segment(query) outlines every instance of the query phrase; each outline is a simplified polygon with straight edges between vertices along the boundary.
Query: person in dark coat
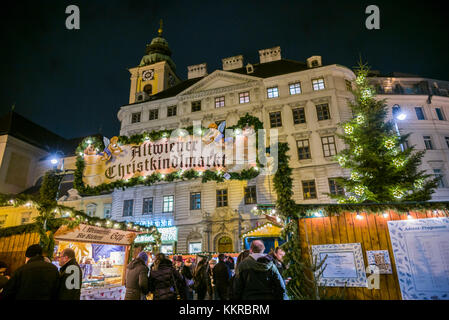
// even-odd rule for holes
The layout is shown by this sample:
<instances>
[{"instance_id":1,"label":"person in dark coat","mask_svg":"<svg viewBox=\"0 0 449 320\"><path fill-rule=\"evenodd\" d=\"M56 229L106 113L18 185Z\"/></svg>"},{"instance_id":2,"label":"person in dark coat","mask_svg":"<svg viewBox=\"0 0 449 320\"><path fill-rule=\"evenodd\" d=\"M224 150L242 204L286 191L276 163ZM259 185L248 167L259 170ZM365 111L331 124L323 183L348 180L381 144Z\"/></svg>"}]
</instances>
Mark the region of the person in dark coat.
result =
<instances>
[{"instance_id":1,"label":"person in dark coat","mask_svg":"<svg viewBox=\"0 0 449 320\"><path fill-rule=\"evenodd\" d=\"M215 259L210 259L209 262L207 270L207 276L208 274L207 281L207 287L208 299L211 300L217 300L216 292L215 289L215 285L213 277L213 270L217 262Z\"/></svg>"},{"instance_id":2,"label":"person in dark coat","mask_svg":"<svg viewBox=\"0 0 449 320\"><path fill-rule=\"evenodd\" d=\"M187 294L186 299L189 300L193 300L193 288L194 284L193 277L193 268L192 263L190 258L187 258L182 268L181 274L183 277L186 283L186 290Z\"/></svg>"},{"instance_id":3,"label":"person in dark coat","mask_svg":"<svg viewBox=\"0 0 449 320\"><path fill-rule=\"evenodd\" d=\"M14 274L5 286L4 290L2 293L2 299L9 300L55 300L58 298L59 280L59 275L58 268L54 265L44 261L42 254L42 247L37 244L29 246L26 252L26 263L17 269Z\"/></svg>"},{"instance_id":4,"label":"person in dark coat","mask_svg":"<svg viewBox=\"0 0 449 320\"><path fill-rule=\"evenodd\" d=\"M125 300L145 300L147 295L149 291L148 284L148 277L149 269L147 265L148 259L148 255L144 252L140 252L136 258L132 262L128 264L127 269L125 283L126 291L125 296Z\"/></svg>"},{"instance_id":5,"label":"person in dark coat","mask_svg":"<svg viewBox=\"0 0 449 320\"><path fill-rule=\"evenodd\" d=\"M149 289L153 294L153 300L176 300L178 296L182 299L185 299L185 283L182 278L180 274L175 270L171 261L165 257L166 256L160 252L157 256L150 273L149 282Z\"/></svg>"},{"instance_id":6,"label":"person in dark coat","mask_svg":"<svg viewBox=\"0 0 449 320\"><path fill-rule=\"evenodd\" d=\"M285 252L280 247L276 247L269 255L272 259L278 269L278 270L282 277L283 275L283 273L286 268L285 269L285 265L283 262L283 258L285 254Z\"/></svg>"},{"instance_id":7,"label":"person in dark coat","mask_svg":"<svg viewBox=\"0 0 449 320\"><path fill-rule=\"evenodd\" d=\"M241 300L288 300L286 292L285 283L273 261L263 253L265 249L263 242L259 240L256 240L251 243L250 254L248 257L238 264L236 275L234 282L234 299Z\"/></svg>"},{"instance_id":8,"label":"person in dark coat","mask_svg":"<svg viewBox=\"0 0 449 320\"><path fill-rule=\"evenodd\" d=\"M11 278L7 275L7 271L8 269L7 264L2 261L0 261L0 293L1 293L4 287L9 280Z\"/></svg>"},{"instance_id":9,"label":"person in dark coat","mask_svg":"<svg viewBox=\"0 0 449 320\"><path fill-rule=\"evenodd\" d=\"M60 275L60 284L58 298L60 300L80 300L82 279L82 271L76 260L74 250L70 248L67 248L63 250L59 259L59 263L61 267L59 271Z\"/></svg>"},{"instance_id":10,"label":"person in dark coat","mask_svg":"<svg viewBox=\"0 0 449 320\"><path fill-rule=\"evenodd\" d=\"M200 260L197 263L194 273L193 277L194 281L194 289L197 295L197 299L200 300L204 300L207 292L208 286L208 276L207 272L208 268L208 261L206 256L199 256Z\"/></svg>"},{"instance_id":11,"label":"person in dark coat","mask_svg":"<svg viewBox=\"0 0 449 320\"><path fill-rule=\"evenodd\" d=\"M218 257L219 262L215 266L212 271L213 273L213 277L215 288L216 295L219 300L228 300L228 293L230 281L230 272L229 268L227 264L225 255L221 253Z\"/></svg>"}]
</instances>

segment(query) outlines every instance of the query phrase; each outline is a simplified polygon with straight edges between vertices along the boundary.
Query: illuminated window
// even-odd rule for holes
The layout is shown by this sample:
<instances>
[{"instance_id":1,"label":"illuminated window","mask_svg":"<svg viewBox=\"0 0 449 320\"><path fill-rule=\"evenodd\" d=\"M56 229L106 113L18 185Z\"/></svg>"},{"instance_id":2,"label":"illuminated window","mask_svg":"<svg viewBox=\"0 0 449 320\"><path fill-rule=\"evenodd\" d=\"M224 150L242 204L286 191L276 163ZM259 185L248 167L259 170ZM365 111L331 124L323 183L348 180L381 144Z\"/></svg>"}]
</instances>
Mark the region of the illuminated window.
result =
<instances>
[{"instance_id":1,"label":"illuminated window","mask_svg":"<svg viewBox=\"0 0 449 320\"><path fill-rule=\"evenodd\" d=\"M279 96L278 87L269 87L271 88L267 88L267 96L269 99L274 98L280 97Z\"/></svg>"},{"instance_id":2,"label":"illuminated window","mask_svg":"<svg viewBox=\"0 0 449 320\"><path fill-rule=\"evenodd\" d=\"M330 115L329 106L326 102L326 104L322 104L316 105L316 108L318 121L331 119L330 118Z\"/></svg>"},{"instance_id":3,"label":"illuminated window","mask_svg":"<svg viewBox=\"0 0 449 320\"><path fill-rule=\"evenodd\" d=\"M296 82L296 83L289 84L289 87L290 95L300 94L301 92L301 86L300 82Z\"/></svg>"},{"instance_id":4,"label":"illuminated window","mask_svg":"<svg viewBox=\"0 0 449 320\"><path fill-rule=\"evenodd\" d=\"M311 157L309 142L308 138L304 140L301 140L297 141L298 155L299 160L310 159Z\"/></svg>"},{"instance_id":5,"label":"illuminated window","mask_svg":"<svg viewBox=\"0 0 449 320\"><path fill-rule=\"evenodd\" d=\"M132 113L132 117L131 121L132 123L136 123L140 122L141 117L141 113L140 112L138 113Z\"/></svg>"},{"instance_id":6,"label":"illuminated window","mask_svg":"<svg viewBox=\"0 0 449 320\"><path fill-rule=\"evenodd\" d=\"M302 181L303 192L303 196L305 200L308 199L315 199L317 198L315 182L314 180L309 180L305 181Z\"/></svg>"},{"instance_id":7,"label":"illuminated window","mask_svg":"<svg viewBox=\"0 0 449 320\"><path fill-rule=\"evenodd\" d=\"M335 140L334 136L326 136L328 137L323 137L321 138L324 157L328 157L335 156L336 154L336 149Z\"/></svg>"},{"instance_id":8,"label":"illuminated window","mask_svg":"<svg viewBox=\"0 0 449 320\"><path fill-rule=\"evenodd\" d=\"M245 204L256 204L257 202L257 195L256 186L249 186L244 188L244 198Z\"/></svg>"},{"instance_id":9,"label":"illuminated window","mask_svg":"<svg viewBox=\"0 0 449 320\"><path fill-rule=\"evenodd\" d=\"M171 106L167 107L167 117L176 116L177 112L177 106L175 105L176 106Z\"/></svg>"},{"instance_id":10,"label":"illuminated window","mask_svg":"<svg viewBox=\"0 0 449 320\"><path fill-rule=\"evenodd\" d=\"M97 206L95 203L91 203L86 206L86 214L92 217L95 216L96 212Z\"/></svg>"},{"instance_id":11,"label":"illuminated window","mask_svg":"<svg viewBox=\"0 0 449 320\"><path fill-rule=\"evenodd\" d=\"M305 109L302 107L303 108L298 108L292 109L294 124L299 124L306 123Z\"/></svg>"},{"instance_id":12,"label":"illuminated window","mask_svg":"<svg viewBox=\"0 0 449 320\"><path fill-rule=\"evenodd\" d=\"M329 178L328 180L329 184L330 194L335 195L344 195L345 193L344 188L337 183L337 179L335 178Z\"/></svg>"},{"instance_id":13,"label":"illuminated window","mask_svg":"<svg viewBox=\"0 0 449 320\"><path fill-rule=\"evenodd\" d=\"M270 122L271 128L282 127L282 125L281 112L279 111L277 112L273 112L269 114L270 118Z\"/></svg>"},{"instance_id":14,"label":"illuminated window","mask_svg":"<svg viewBox=\"0 0 449 320\"><path fill-rule=\"evenodd\" d=\"M239 93L239 102L240 104L249 103L250 101L250 99L249 92L243 92Z\"/></svg>"},{"instance_id":15,"label":"illuminated window","mask_svg":"<svg viewBox=\"0 0 449 320\"><path fill-rule=\"evenodd\" d=\"M126 200L124 201L123 212L123 216L132 216L133 214L133 204L134 200L132 199L130 200Z\"/></svg>"},{"instance_id":16,"label":"illuminated window","mask_svg":"<svg viewBox=\"0 0 449 320\"><path fill-rule=\"evenodd\" d=\"M192 192L190 195L190 210L197 210L201 209L201 193L199 192Z\"/></svg>"},{"instance_id":17,"label":"illuminated window","mask_svg":"<svg viewBox=\"0 0 449 320\"><path fill-rule=\"evenodd\" d=\"M153 198L151 197L147 198L145 198L143 199L142 212L143 215L150 214L154 213L153 212Z\"/></svg>"},{"instance_id":18,"label":"illuminated window","mask_svg":"<svg viewBox=\"0 0 449 320\"><path fill-rule=\"evenodd\" d=\"M192 112L196 112L201 111L201 101L194 101L193 103L192 101L191 108Z\"/></svg>"},{"instance_id":19,"label":"illuminated window","mask_svg":"<svg viewBox=\"0 0 449 320\"><path fill-rule=\"evenodd\" d=\"M170 195L172 196L164 196L163 199L163 212L166 213L171 213L173 212L174 204L174 196Z\"/></svg>"},{"instance_id":20,"label":"illuminated window","mask_svg":"<svg viewBox=\"0 0 449 320\"><path fill-rule=\"evenodd\" d=\"M220 108L225 106L225 97L223 96L219 97L216 97L215 100L215 106L216 108Z\"/></svg>"},{"instance_id":21,"label":"illuminated window","mask_svg":"<svg viewBox=\"0 0 449 320\"><path fill-rule=\"evenodd\" d=\"M322 78L317 78L319 79L314 79L312 80L313 90L316 91L325 89L324 79Z\"/></svg>"},{"instance_id":22,"label":"illuminated window","mask_svg":"<svg viewBox=\"0 0 449 320\"><path fill-rule=\"evenodd\" d=\"M149 120L154 120L158 119L158 109L153 109L149 111Z\"/></svg>"},{"instance_id":23,"label":"illuminated window","mask_svg":"<svg viewBox=\"0 0 449 320\"><path fill-rule=\"evenodd\" d=\"M222 190L217 190L216 193L217 203L217 207L224 207L228 206L228 193L227 189L220 189Z\"/></svg>"}]
</instances>

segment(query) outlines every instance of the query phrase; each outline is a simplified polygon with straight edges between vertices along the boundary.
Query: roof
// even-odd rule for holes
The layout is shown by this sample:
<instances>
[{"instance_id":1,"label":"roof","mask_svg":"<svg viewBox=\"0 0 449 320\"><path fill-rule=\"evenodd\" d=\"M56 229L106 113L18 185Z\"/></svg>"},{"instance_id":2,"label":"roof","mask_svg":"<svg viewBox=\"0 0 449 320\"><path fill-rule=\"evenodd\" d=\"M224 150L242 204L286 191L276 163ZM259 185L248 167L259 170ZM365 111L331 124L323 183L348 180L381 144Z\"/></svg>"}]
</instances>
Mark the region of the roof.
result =
<instances>
[{"instance_id":1,"label":"roof","mask_svg":"<svg viewBox=\"0 0 449 320\"><path fill-rule=\"evenodd\" d=\"M250 75L255 77L266 78L295 72L302 71L309 69L306 63L287 59L280 59L282 60L271 61L273 62L261 63L253 64L254 72L247 75ZM247 74L246 65L245 67L240 68L227 71L242 74Z\"/></svg>"},{"instance_id":2,"label":"roof","mask_svg":"<svg viewBox=\"0 0 449 320\"><path fill-rule=\"evenodd\" d=\"M285 59L260 64L260 63L253 65L254 69L253 73L247 74L253 77L266 78L301 71L309 69L306 63ZM166 98L173 97L180 93L194 84L207 76L185 80L170 88L151 96L148 100L136 102L133 105ZM246 67L226 71L241 74L247 75Z\"/></svg>"},{"instance_id":3,"label":"roof","mask_svg":"<svg viewBox=\"0 0 449 320\"><path fill-rule=\"evenodd\" d=\"M10 135L14 137L44 150L49 151L63 148L67 140L43 127L27 119L14 111L12 111L0 117L0 135Z\"/></svg>"}]
</instances>

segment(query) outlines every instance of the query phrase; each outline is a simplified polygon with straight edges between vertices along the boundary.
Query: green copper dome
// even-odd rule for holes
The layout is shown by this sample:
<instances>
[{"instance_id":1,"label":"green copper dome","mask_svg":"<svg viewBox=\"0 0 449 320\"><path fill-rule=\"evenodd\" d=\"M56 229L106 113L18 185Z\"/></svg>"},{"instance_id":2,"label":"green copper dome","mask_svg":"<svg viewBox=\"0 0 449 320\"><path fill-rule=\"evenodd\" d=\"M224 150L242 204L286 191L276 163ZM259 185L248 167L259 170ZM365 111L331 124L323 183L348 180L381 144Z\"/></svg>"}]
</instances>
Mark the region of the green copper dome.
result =
<instances>
[{"instance_id":1,"label":"green copper dome","mask_svg":"<svg viewBox=\"0 0 449 320\"><path fill-rule=\"evenodd\" d=\"M161 61L165 61L169 64L173 71L177 69L171 57L171 53L172 54L167 41L161 37L162 31L162 22L159 31L159 36L155 37L151 42L146 48L146 55L142 58L139 66L143 66L153 64Z\"/></svg>"}]
</instances>

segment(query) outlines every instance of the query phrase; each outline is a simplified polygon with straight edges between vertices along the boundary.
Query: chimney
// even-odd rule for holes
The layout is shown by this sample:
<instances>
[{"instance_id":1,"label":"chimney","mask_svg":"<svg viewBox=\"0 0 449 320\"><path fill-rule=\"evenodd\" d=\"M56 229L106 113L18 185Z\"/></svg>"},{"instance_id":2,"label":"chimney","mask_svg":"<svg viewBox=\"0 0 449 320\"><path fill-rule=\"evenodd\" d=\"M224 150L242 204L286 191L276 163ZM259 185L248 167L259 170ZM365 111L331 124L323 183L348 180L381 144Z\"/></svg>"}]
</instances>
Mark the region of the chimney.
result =
<instances>
[{"instance_id":1,"label":"chimney","mask_svg":"<svg viewBox=\"0 0 449 320\"><path fill-rule=\"evenodd\" d=\"M268 49L265 49L259 50L260 64L265 63L273 61L281 60L281 50L280 46L279 46Z\"/></svg>"},{"instance_id":2,"label":"chimney","mask_svg":"<svg viewBox=\"0 0 449 320\"><path fill-rule=\"evenodd\" d=\"M207 76L207 64L205 63L204 63L196 65L188 66L188 79L191 79L205 76L206 74Z\"/></svg>"},{"instance_id":3,"label":"chimney","mask_svg":"<svg viewBox=\"0 0 449 320\"><path fill-rule=\"evenodd\" d=\"M311 68L318 67L322 66L322 57L320 56L312 56L307 59L307 64L308 68Z\"/></svg>"},{"instance_id":4,"label":"chimney","mask_svg":"<svg viewBox=\"0 0 449 320\"><path fill-rule=\"evenodd\" d=\"M236 56L225 58L222 59L223 70L225 71L230 70L241 68L243 67L243 55L238 55Z\"/></svg>"}]
</instances>

